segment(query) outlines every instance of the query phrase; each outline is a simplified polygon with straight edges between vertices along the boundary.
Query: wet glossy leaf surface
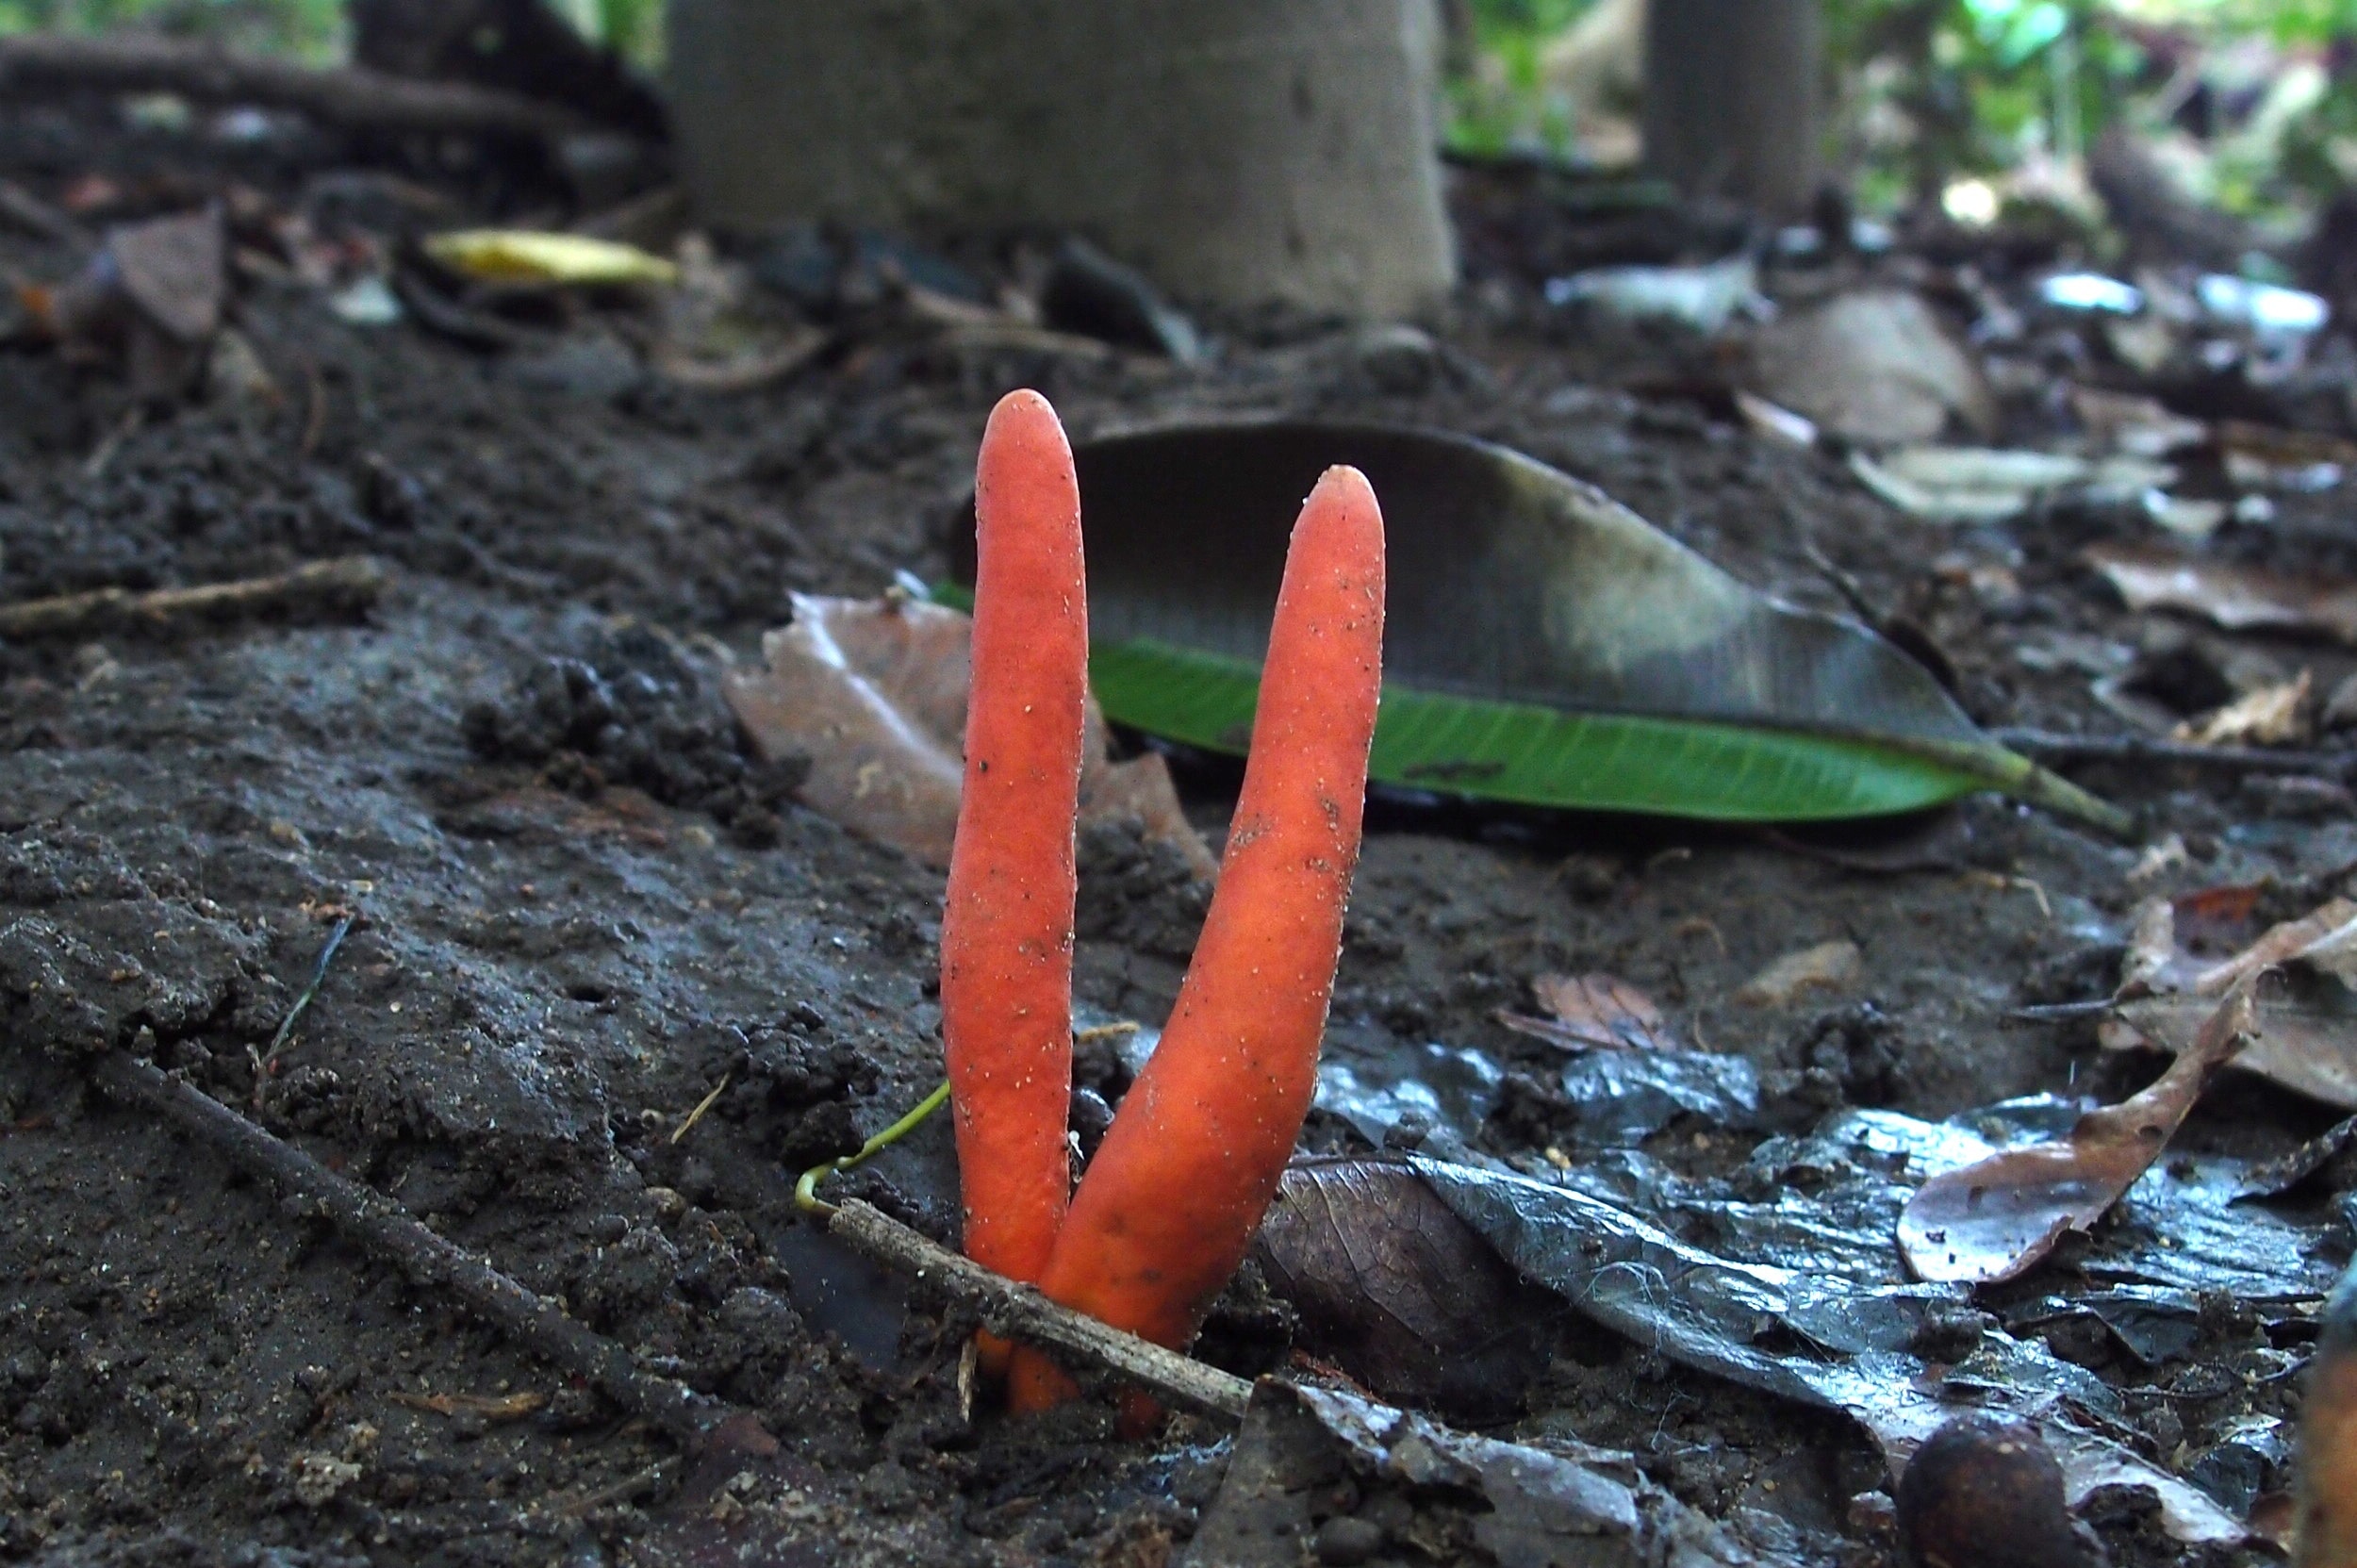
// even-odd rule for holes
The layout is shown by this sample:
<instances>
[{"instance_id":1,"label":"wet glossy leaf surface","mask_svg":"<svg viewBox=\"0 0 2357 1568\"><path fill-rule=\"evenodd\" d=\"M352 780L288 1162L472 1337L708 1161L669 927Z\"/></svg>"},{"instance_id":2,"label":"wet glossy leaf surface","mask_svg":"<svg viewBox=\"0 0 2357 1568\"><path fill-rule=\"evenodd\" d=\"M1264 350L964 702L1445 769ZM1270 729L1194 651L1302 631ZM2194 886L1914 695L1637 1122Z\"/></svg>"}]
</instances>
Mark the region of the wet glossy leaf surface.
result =
<instances>
[{"instance_id":1,"label":"wet glossy leaf surface","mask_svg":"<svg viewBox=\"0 0 2357 1568\"><path fill-rule=\"evenodd\" d=\"M2157 1082L2119 1104L2085 1113L2064 1140L2023 1146L1935 1175L1908 1204L1899 1228L1900 1245L1913 1272L1924 1279L1983 1283L2013 1279L2039 1263L2068 1230L2087 1230L2151 1167L2217 1072L2246 1045L2253 1009L2247 986L2216 1006L2194 1044Z\"/></svg>"}]
</instances>

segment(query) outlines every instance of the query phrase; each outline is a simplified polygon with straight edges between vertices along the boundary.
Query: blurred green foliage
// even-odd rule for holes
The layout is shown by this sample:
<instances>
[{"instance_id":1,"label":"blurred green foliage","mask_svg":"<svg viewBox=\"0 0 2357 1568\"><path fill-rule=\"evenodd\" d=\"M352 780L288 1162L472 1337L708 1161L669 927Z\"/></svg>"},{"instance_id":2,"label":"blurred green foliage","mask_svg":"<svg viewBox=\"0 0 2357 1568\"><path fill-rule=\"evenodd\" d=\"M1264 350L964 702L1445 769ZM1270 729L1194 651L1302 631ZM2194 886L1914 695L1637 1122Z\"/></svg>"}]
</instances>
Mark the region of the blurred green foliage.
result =
<instances>
[{"instance_id":1,"label":"blurred green foliage","mask_svg":"<svg viewBox=\"0 0 2357 1568\"><path fill-rule=\"evenodd\" d=\"M1450 111L1448 145L1469 154L1495 156L1520 145L1537 144L1561 152L1573 140L1573 104L1544 80L1541 52L1589 10L1595 0L1465 0L1450 20L1455 31L1447 87Z\"/></svg>"},{"instance_id":2,"label":"blurred green foliage","mask_svg":"<svg viewBox=\"0 0 2357 1568\"><path fill-rule=\"evenodd\" d=\"M293 55L319 61L337 57L343 45L344 23L342 0L0 0L0 33L31 30L99 31L135 25L175 36L208 39L235 46Z\"/></svg>"},{"instance_id":3,"label":"blurred green foliage","mask_svg":"<svg viewBox=\"0 0 2357 1568\"><path fill-rule=\"evenodd\" d=\"M2079 154L2114 122L2153 132L2200 118L2194 111L2225 103L2215 123L2198 127L2199 154L2181 160L2199 194L2230 209L2260 215L2357 185L2357 0L1823 0L1837 166L1851 170L1862 205L1882 210L1931 197L1957 176L1990 175ZM1574 152L1580 119L1627 106L1576 102L1548 51L1602 0L1440 0L1450 20L1449 144L1467 153ZM318 59L334 58L344 37L342 0L0 0L0 30L143 27ZM551 0L575 25L645 67L660 63L663 0ZM2234 42L2260 39L2305 62L2297 72L2235 75Z\"/></svg>"},{"instance_id":4,"label":"blurred green foliage","mask_svg":"<svg viewBox=\"0 0 2357 1568\"><path fill-rule=\"evenodd\" d=\"M2266 215L2357 184L2357 0L1823 0L1836 166L1851 170L1862 206L1886 210L1936 196L1952 180L2072 162L2115 123L2174 140L2174 166L2200 196L2244 214ZM1455 0L1458 43L1451 77L1452 145L1470 152L1576 152L1575 117L1596 107L1572 103L1548 65L1549 48L1600 0Z\"/></svg>"}]
</instances>

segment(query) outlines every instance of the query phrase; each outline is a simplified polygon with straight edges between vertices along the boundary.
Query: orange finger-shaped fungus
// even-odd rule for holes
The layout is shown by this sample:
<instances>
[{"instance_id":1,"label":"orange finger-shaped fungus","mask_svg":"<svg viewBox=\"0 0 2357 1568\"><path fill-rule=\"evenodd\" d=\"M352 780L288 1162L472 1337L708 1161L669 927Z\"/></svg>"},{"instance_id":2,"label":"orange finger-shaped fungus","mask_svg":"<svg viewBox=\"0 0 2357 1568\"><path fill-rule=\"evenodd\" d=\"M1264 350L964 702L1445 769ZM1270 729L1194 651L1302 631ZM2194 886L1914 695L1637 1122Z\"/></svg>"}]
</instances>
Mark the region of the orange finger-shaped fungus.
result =
<instances>
[{"instance_id":1,"label":"orange finger-shaped fungus","mask_svg":"<svg viewBox=\"0 0 2357 1568\"><path fill-rule=\"evenodd\" d=\"M1211 1301L1234 1274L1269 1204L1310 1107L1360 835L1367 762L1378 702L1385 588L1382 519L1371 487L1356 470L1339 467L1327 471L1305 504L1292 538L1262 675L1248 762L1213 900L1172 1015L1080 1185L1039 1284L1053 1300L1170 1347L1191 1344ZM1037 1409L1069 1396L1071 1382L1047 1359L1023 1351L1011 1366L1011 1404Z\"/></svg>"},{"instance_id":2,"label":"orange finger-shaped fungus","mask_svg":"<svg viewBox=\"0 0 2357 1568\"><path fill-rule=\"evenodd\" d=\"M1014 391L992 412L977 466L978 563L964 780L942 929L941 1003L963 1196L966 1254L1014 1280L1036 1281L1047 1265L1071 1187L1066 1138L1071 1078L1071 966L1076 887L1075 830L1086 691L1087 631L1079 495L1071 453L1054 411L1037 392ZM1004 1345L983 1339L986 1360L1003 1365Z\"/></svg>"}]
</instances>

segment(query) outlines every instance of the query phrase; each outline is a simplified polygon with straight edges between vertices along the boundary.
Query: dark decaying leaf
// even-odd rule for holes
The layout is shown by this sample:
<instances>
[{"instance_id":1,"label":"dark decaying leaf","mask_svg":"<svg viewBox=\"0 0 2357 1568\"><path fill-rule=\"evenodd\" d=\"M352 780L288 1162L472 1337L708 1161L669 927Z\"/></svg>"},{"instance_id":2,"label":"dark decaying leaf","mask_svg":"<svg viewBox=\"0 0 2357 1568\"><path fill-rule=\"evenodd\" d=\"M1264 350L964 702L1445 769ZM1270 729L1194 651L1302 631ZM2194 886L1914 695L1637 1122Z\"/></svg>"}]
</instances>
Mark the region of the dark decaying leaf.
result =
<instances>
[{"instance_id":1,"label":"dark decaying leaf","mask_svg":"<svg viewBox=\"0 0 2357 1568\"><path fill-rule=\"evenodd\" d=\"M902 598L859 601L796 594L792 623L765 636L766 668L733 669L724 683L725 696L761 751L772 761L801 755L812 763L800 798L813 808L856 832L940 866L948 863L957 819L970 656L971 619L957 611ZM1083 755L1080 809L1082 821L1134 817L1147 835L1177 847L1198 876L1214 877L1217 865L1185 818L1162 758L1151 753L1120 763L1110 761L1103 722L1092 706Z\"/></svg>"},{"instance_id":2,"label":"dark decaying leaf","mask_svg":"<svg viewBox=\"0 0 2357 1568\"><path fill-rule=\"evenodd\" d=\"M2122 815L1989 740L1921 667L1856 622L1788 607L1754 591L1592 487L1504 447L1441 433L1359 423L1254 422L1203 424L1100 438L1077 450L1088 540L1093 685L1111 718L1195 746L1233 752L1245 747L1289 530L1302 499L1327 466L1350 463L1367 473L1383 503L1390 560L1383 704L1369 770L1378 783L1482 799L1723 819L1790 820L1865 817L1914 809L1994 788L2122 831ZM972 529L961 525L948 537L953 599L973 580Z\"/></svg>"},{"instance_id":3,"label":"dark decaying leaf","mask_svg":"<svg viewBox=\"0 0 2357 1568\"><path fill-rule=\"evenodd\" d=\"M1532 981L1534 997L1549 1015L1541 1018L1501 1010L1495 1016L1510 1029L1574 1050L1592 1048L1673 1050L1682 1048L1653 999L1628 982L1605 973L1577 976L1545 975Z\"/></svg>"},{"instance_id":4,"label":"dark decaying leaf","mask_svg":"<svg viewBox=\"0 0 2357 1568\"><path fill-rule=\"evenodd\" d=\"M1310 1162L1289 1167L1253 1249L1271 1288L1302 1314L1302 1346L1385 1397L1475 1423L1507 1419L1517 1413L1532 1381L1546 1366L1561 1306L1550 1293L1525 1282L1407 1166L1376 1161Z\"/></svg>"},{"instance_id":5,"label":"dark decaying leaf","mask_svg":"<svg viewBox=\"0 0 2357 1568\"><path fill-rule=\"evenodd\" d=\"M2157 1081L2121 1103L2084 1114L2065 1140L2017 1147L1930 1178L1908 1204L1898 1226L1901 1250L1917 1278L1936 1281L1986 1283L2017 1279L2047 1255L2067 1230L2087 1230L2150 1168L2209 1082L2247 1042L2253 1022L2250 982L2245 979L2217 1006L2195 1042Z\"/></svg>"},{"instance_id":6,"label":"dark decaying leaf","mask_svg":"<svg viewBox=\"0 0 2357 1568\"><path fill-rule=\"evenodd\" d=\"M1555 1292L1579 1313L1661 1357L1776 1395L1847 1413L1897 1462L1960 1411L1975 1407L2034 1420L2065 1472L2067 1495L2074 1507L2101 1489L2124 1486L2155 1497L2168 1535L2181 1542L2233 1543L2247 1531L2206 1493L2086 1426L2073 1410L2102 1419L2119 1409L2117 1394L2084 1369L2056 1361L2040 1342L1991 1332L1964 1366L1941 1372L1916 1351L1937 1315L1953 1310L1953 1287L1901 1283L1876 1267L1854 1276L1824 1259L1821 1236L1842 1225L1838 1215L1796 1197L1791 1230L1795 1266L1748 1261L1684 1243L1654 1222L1682 1208L1653 1180L1626 1208L1565 1185L1412 1156L1407 1163L1524 1277ZM1895 1273L1894 1248L1859 1237L1855 1255L1873 1254ZM1679 1060L1595 1053L1588 1061ZM1739 1207L1757 1226L1762 1206L1748 1201ZM1914 1124L1937 1146L1941 1130ZM1850 1114L1871 1121L1893 1114L1864 1112Z\"/></svg>"}]
</instances>

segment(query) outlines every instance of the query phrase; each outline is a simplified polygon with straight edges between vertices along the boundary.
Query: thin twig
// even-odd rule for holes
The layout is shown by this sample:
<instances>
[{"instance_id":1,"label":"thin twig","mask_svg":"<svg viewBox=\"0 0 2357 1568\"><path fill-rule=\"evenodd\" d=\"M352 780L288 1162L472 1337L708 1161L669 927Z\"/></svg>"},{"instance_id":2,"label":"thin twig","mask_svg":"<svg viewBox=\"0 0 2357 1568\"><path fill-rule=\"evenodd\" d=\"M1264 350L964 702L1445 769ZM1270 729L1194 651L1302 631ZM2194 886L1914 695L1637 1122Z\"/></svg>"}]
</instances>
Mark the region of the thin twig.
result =
<instances>
[{"instance_id":1,"label":"thin twig","mask_svg":"<svg viewBox=\"0 0 2357 1568\"><path fill-rule=\"evenodd\" d=\"M430 1230L387 1197L333 1171L188 1082L130 1055L112 1051L96 1060L91 1074L99 1088L116 1100L143 1109L181 1129L239 1168L270 1182L297 1213L325 1219L346 1241L405 1276L415 1286L442 1296L553 1366L594 1386L618 1406L695 1448L718 1439L742 1444L751 1452L774 1451L774 1444L751 1415L674 1380L638 1369L623 1347L567 1315L558 1306Z\"/></svg>"},{"instance_id":2,"label":"thin twig","mask_svg":"<svg viewBox=\"0 0 2357 1568\"><path fill-rule=\"evenodd\" d=\"M724 1073L720 1081L693 1109L670 1136L669 1143L676 1147L712 1108L729 1085L733 1069Z\"/></svg>"},{"instance_id":3,"label":"thin twig","mask_svg":"<svg viewBox=\"0 0 2357 1568\"><path fill-rule=\"evenodd\" d=\"M1030 1286L1009 1280L942 1246L863 1201L851 1200L835 1209L828 1222L828 1231L868 1258L906 1273L950 1300L977 1312L987 1329L1003 1336L1054 1351L1063 1358L1091 1365L1149 1392L1167 1404L1204 1413L1242 1418L1252 1390L1248 1381L1056 1304Z\"/></svg>"},{"instance_id":4,"label":"thin twig","mask_svg":"<svg viewBox=\"0 0 2357 1568\"><path fill-rule=\"evenodd\" d=\"M550 139L585 128L588 123L563 107L471 85L414 80L357 68L314 69L288 59L236 51L203 42L147 37L43 33L0 38L0 95L9 99L79 92L172 92L198 102L243 104L296 110L321 124L345 129L450 134L498 134Z\"/></svg>"},{"instance_id":5,"label":"thin twig","mask_svg":"<svg viewBox=\"0 0 2357 1568\"><path fill-rule=\"evenodd\" d=\"M0 178L0 217L37 236L58 242L85 256L98 244L95 236L70 216L14 182Z\"/></svg>"},{"instance_id":6,"label":"thin twig","mask_svg":"<svg viewBox=\"0 0 2357 1568\"><path fill-rule=\"evenodd\" d=\"M2352 759L2349 755L2312 751L2197 745L2139 735L2100 736L2069 735L2023 729L2007 729L1995 732L1996 740L2013 750L2047 762L2107 761L2178 764L2247 772L2334 774L2348 767Z\"/></svg>"},{"instance_id":7,"label":"thin twig","mask_svg":"<svg viewBox=\"0 0 2357 1568\"><path fill-rule=\"evenodd\" d=\"M86 479L94 480L102 477L124 443L140 430L144 421L144 408L136 404L124 412L101 439L84 464L83 474Z\"/></svg>"},{"instance_id":8,"label":"thin twig","mask_svg":"<svg viewBox=\"0 0 2357 1568\"><path fill-rule=\"evenodd\" d=\"M84 636L107 631L170 629L186 623L232 621L279 614L352 615L365 610L380 598L390 579L386 567L370 557L354 556L314 562L275 576L138 593L116 587L0 604L0 638L30 640Z\"/></svg>"}]
</instances>

